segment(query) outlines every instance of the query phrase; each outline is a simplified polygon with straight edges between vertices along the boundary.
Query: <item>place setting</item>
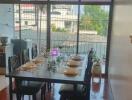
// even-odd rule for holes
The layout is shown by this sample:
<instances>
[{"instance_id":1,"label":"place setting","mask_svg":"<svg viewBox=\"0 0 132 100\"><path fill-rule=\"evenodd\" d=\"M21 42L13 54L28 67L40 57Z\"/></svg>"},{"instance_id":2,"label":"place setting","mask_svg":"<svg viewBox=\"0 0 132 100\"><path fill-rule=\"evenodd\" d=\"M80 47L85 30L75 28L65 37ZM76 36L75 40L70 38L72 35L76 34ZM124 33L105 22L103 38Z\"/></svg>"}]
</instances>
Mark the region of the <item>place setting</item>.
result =
<instances>
[{"instance_id":1,"label":"place setting","mask_svg":"<svg viewBox=\"0 0 132 100\"><path fill-rule=\"evenodd\" d=\"M27 62L27 63L23 65L16 69L16 71L32 71L36 69L38 67L35 63L31 62Z\"/></svg>"},{"instance_id":2,"label":"place setting","mask_svg":"<svg viewBox=\"0 0 132 100\"><path fill-rule=\"evenodd\" d=\"M72 57L71 55L71 58L70 56L65 65L65 66L62 67L61 70L62 73L67 76L73 77L79 75L81 70L81 69L77 67L80 67L82 64L82 57L80 56L75 56L75 60L73 55Z\"/></svg>"},{"instance_id":3,"label":"place setting","mask_svg":"<svg viewBox=\"0 0 132 100\"><path fill-rule=\"evenodd\" d=\"M77 61L82 61L84 58L78 54L74 55L73 56L72 54L71 59Z\"/></svg>"}]
</instances>

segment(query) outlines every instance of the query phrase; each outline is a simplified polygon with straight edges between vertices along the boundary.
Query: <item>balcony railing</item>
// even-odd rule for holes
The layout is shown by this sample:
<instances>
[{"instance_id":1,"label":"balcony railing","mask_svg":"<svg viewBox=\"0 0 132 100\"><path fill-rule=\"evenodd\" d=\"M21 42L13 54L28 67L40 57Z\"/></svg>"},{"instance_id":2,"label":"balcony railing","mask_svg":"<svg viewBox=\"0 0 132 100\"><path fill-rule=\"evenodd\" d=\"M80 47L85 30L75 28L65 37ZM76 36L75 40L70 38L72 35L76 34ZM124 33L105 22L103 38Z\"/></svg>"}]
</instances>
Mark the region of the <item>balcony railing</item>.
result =
<instances>
[{"instance_id":1,"label":"balcony railing","mask_svg":"<svg viewBox=\"0 0 132 100\"><path fill-rule=\"evenodd\" d=\"M106 56L106 50L107 42L91 42L83 41L79 41L79 46L78 50L80 54L87 54L90 49L93 48L95 50L97 57L101 58L99 59L104 59ZM63 53L71 54L75 54L76 52L77 44L76 46L77 42L76 41L66 40L52 40L51 43L51 48L60 48L60 51ZM39 43L40 43L40 48L44 48L42 47L46 48L46 39L41 39ZM33 42L34 43L38 44L36 43L38 42L37 39L30 38L31 39ZM28 39L30 39L28 38L24 38L25 40Z\"/></svg>"}]
</instances>

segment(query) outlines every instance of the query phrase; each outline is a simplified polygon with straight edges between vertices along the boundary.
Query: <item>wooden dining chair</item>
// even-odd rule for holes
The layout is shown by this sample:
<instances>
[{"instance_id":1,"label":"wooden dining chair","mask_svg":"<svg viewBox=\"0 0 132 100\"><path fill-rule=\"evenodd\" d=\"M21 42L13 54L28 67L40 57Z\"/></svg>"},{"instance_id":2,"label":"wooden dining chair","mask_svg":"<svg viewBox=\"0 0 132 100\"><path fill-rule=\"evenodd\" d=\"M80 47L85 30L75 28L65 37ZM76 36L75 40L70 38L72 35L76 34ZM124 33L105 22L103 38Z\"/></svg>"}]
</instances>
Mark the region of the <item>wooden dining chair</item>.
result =
<instances>
[{"instance_id":1,"label":"wooden dining chair","mask_svg":"<svg viewBox=\"0 0 132 100\"><path fill-rule=\"evenodd\" d=\"M66 99L71 100L89 100L90 98L90 94L89 96L90 92L91 78L91 73L90 69L92 68L87 69L85 70L85 74L84 81L85 85L73 84L65 84L61 85L61 89L60 87L59 93L61 96L60 95L60 100L68 100Z\"/></svg>"},{"instance_id":2,"label":"wooden dining chair","mask_svg":"<svg viewBox=\"0 0 132 100\"><path fill-rule=\"evenodd\" d=\"M30 61L29 53L29 49L24 49L21 54L21 55L22 64L24 64L29 61Z\"/></svg>"},{"instance_id":3,"label":"wooden dining chair","mask_svg":"<svg viewBox=\"0 0 132 100\"><path fill-rule=\"evenodd\" d=\"M84 80L85 85L73 84L65 84L61 85L61 87L59 91L59 93L61 96L60 95L60 100L89 100L90 98L90 88L91 78L91 74L86 72L85 75L85 82Z\"/></svg>"},{"instance_id":4,"label":"wooden dining chair","mask_svg":"<svg viewBox=\"0 0 132 100\"><path fill-rule=\"evenodd\" d=\"M32 59L36 57L37 57L38 53L37 45L33 45L31 50L32 58Z\"/></svg>"},{"instance_id":5,"label":"wooden dining chair","mask_svg":"<svg viewBox=\"0 0 132 100\"><path fill-rule=\"evenodd\" d=\"M87 60L88 58L87 63L87 67L85 71L85 76L84 81L86 84L87 85L82 85L76 84L76 89L75 91L75 87L74 89L75 85L71 84L65 84L61 86L59 93L61 95L60 100L68 100L66 99L71 100L84 100L87 98L85 97L90 98L88 95L88 97L85 95L90 94L90 90L91 76L91 70L93 62L91 61L93 61L92 58L92 53L91 55L92 51L91 50L88 54Z\"/></svg>"},{"instance_id":6,"label":"wooden dining chair","mask_svg":"<svg viewBox=\"0 0 132 100\"><path fill-rule=\"evenodd\" d=\"M9 88L10 98L12 98L12 94L15 93L16 93L17 100L21 100L21 98L24 98L24 95L32 95L33 99L34 100L36 100L36 95L41 88L41 100L45 99L45 88L46 88L45 84L44 84L41 82L32 81L20 80L19 78L15 78L14 83L13 81L13 77L10 76L9 79ZM15 72L16 70L20 65L19 57L17 56L12 56L8 58L9 67L8 65L9 74Z\"/></svg>"},{"instance_id":7,"label":"wooden dining chair","mask_svg":"<svg viewBox=\"0 0 132 100\"><path fill-rule=\"evenodd\" d=\"M90 70L91 68L87 69L86 68L84 80L85 85L73 84L65 84L61 85L61 87L59 91L59 93L61 96L60 95L60 100L68 100L66 99L71 100L86 100L87 97L87 100L89 100L90 96L89 93L90 95L90 91L91 77L91 71Z\"/></svg>"}]
</instances>

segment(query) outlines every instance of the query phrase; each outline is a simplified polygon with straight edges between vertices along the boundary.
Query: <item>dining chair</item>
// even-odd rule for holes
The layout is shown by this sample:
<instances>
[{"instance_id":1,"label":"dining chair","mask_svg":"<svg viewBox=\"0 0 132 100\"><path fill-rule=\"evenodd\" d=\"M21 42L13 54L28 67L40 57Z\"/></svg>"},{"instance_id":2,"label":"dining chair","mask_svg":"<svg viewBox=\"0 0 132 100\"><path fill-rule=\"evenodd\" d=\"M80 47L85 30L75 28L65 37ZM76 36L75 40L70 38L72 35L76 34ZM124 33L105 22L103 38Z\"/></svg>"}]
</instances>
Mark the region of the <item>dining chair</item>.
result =
<instances>
[{"instance_id":1,"label":"dining chair","mask_svg":"<svg viewBox=\"0 0 132 100\"><path fill-rule=\"evenodd\" d=\"M20 55L21 55L22 64L24 64L29 61L30 61L29 53L29 49L24 49Z\"/></svg>"},{"instance_id":2,"label":"dining chair","mask_svg":"<svg viewBox=\"0 0 132 100\"><path fill-rule=\"evenodd\" d=\"M90 98L88 95L88 97L85 95L90 94L90 90L91 76L91 70L93 62L92 55L91 53L93 53L91 50L92 50L91 48L90 52L88 54L87 60L88 58L87 62L87 66L85 72L84 83L85 81L86 85L82 85L76 84L77 85L73 84L63 84L60 89L59 92L59 93L61 96L60 95L60 100L68 100L66 99L71 100L84 100L87 98L85 97Z\"/></svg>"},{"instance_id":3,"label":"dining chair","mask_svg":"<svg viewBox=\"0 0 132 100\"><path fill-rule=\"evenodd\" d=\"M65 84L61 85L61 87L59 91L59 93L61 96L60 95L60 100L68 100L66 99L71 100L89 100L90 98L90 91L91 77L91 66L87 66L86 71L85 69L85 74L84 81L85 85L73 84Z\"/></svg>"},{"instance_id":4,"label":"dining chair","mask_svg":"<svg viewBox=\"0 0 132 100\"><path fill-rule=\"evenodd\" d=\"M20 80L19 78L15 78L13 82L13 77L10 76L9 79L9 88L10 98L12 98L12 94L15 93L16 93L16 96L17 100L21 100L22 97L24 100L24 95L29 95L29 98L31 94L32 96L33 100L36 100L36 95L39 91L41 88L41 100L45 99L45 88L46 88L45 84L44 84L41 82L32 81ZM10 58L9 56L8 62L8 66L9 74L14 72L18 70L15 70L21 65L20 62L19 57L17 56L11 56Z\"/></svg>"},{"instance_id":5,"label":"dining chair","mask_svg":"<svg viewBox=\"0 0 132 100\"><path fill-rule=\"evenodd\" d=\"M86 100L87 97L87 100L89 100L90 96L87 94L90 94L90 90L91 78L91 72L90 74L91 70L90 72L88 68L88 71L86 68L85 72L85 76L84 81L85 85L73 84L62 84L60 89L59 92L60 96L61 94L60 99L61 100L68 100L66 99L71 100Z\"/></svg>"},{"instance_id":6,"label":"dining chair","mask_svg":"<svg viewBox=\"0 0 132 100\"><path fill-rule=\"evenodd\" d=\"M32 59L36 57L37 57L38 52L37 47L37 45L33 45L31 50L33 51L31 51L32 55Z\"/></svg>"},{"instance_id":7,"label":"dining chair","mask_svg":"<svg viewBox=\"0 0 132 100\"><path fill-rule=\"evenodd\" d=\"M90 92L91 78L91 73L86 71L88 71L87 69L85 72L85 76L84 81L85 85L75 84L62 84L60 89L59 92L60 96L61 94L60 99L61 100L68 100L66 99L71 100L89 100L90 98L90 94L89 96Z\"/></svg>"}]
</instances>

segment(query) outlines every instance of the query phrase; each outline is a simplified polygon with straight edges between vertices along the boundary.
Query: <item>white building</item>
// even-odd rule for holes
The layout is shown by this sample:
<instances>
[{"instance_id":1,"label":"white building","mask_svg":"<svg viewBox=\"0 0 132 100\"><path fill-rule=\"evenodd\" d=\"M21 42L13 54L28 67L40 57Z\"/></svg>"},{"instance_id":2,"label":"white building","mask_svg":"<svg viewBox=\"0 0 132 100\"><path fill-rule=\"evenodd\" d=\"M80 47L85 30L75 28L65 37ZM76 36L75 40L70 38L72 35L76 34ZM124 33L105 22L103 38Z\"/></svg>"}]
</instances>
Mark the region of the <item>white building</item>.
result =
<instances>
[{"instance_id":1,"label":"white building","mask_svg":"<svg viewBox=\"0 0 132 100\"><path fill-rule=\"evenodd\" d=\"M77 28L77 14L76 16L73 12L73 6L71 5L62 5L56 6L58 5L53 5L51 8L51 26L52 28L52 24L56 29L65 29L71 32L75 32ZM21 21L21 25L22 29L35 29L36 21L35 22L37 12L35 10L35 6L34 6L31 4L22 4L21 7L20 13L21 13L20 17ZM14 6L15 18L15 26L16 30L18 30L19 24L19 8L18 6L20 5L16 5ZM42 13L41 26L42 28L41 29L43 30L47 29L47 25L46 27L47 21L47 16L46 12L44 12ZM42 12L38 11L38 15L39 15L37 22L38 22L38 25L40 25L40 13Z\"/></svg>"}]
</instances>

